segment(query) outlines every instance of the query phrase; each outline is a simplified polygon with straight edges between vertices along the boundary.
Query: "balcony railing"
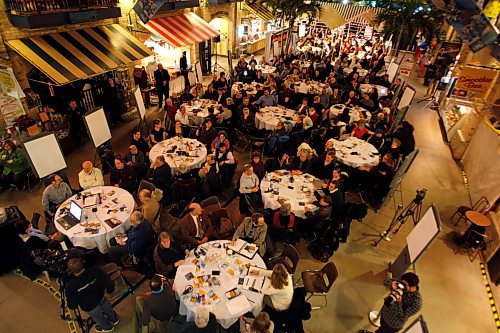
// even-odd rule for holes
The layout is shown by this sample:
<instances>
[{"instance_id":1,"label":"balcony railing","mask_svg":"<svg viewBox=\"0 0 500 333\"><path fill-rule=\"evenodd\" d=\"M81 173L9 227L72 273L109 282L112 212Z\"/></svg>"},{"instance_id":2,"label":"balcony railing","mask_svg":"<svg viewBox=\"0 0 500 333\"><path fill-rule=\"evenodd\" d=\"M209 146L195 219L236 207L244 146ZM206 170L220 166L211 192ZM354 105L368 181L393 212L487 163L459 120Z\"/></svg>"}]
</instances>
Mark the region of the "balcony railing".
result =
<instances>
[{"instance_id":1,"label":"balcony railing","mask_svg":"<svg viewBox=\"0 0 500 333\"><path fill-rule=\"evenodd\" d=\"M35 0L8 0L6 2L11 13L22 14L38 14L60 12L68 12L92 9L115 7L118 5L119 0Z\"/></svg>"}]
</instances>

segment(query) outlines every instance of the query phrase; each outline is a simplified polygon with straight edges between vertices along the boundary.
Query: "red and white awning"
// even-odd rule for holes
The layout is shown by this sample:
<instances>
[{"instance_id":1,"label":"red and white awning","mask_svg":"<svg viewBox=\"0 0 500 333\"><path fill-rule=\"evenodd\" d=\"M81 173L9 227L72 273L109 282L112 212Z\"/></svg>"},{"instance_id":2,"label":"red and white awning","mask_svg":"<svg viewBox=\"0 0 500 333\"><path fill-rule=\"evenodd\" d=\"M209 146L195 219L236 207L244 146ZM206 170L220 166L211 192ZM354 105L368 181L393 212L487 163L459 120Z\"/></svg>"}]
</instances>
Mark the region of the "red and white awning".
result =
<instances>
[{"instance_id":1,"label":"red and white awning","mask_svg":"<svg viewBox=\"0 0 500 333\"><path fill-rule=\"evenodd\" d=\"M221 35L219 31L194 13L190 12L185 14L174 16L159 18L154 18L144 25L149 31L158 36L173 47L179 47L196 43Z\"/></svg>"}]
</instances>

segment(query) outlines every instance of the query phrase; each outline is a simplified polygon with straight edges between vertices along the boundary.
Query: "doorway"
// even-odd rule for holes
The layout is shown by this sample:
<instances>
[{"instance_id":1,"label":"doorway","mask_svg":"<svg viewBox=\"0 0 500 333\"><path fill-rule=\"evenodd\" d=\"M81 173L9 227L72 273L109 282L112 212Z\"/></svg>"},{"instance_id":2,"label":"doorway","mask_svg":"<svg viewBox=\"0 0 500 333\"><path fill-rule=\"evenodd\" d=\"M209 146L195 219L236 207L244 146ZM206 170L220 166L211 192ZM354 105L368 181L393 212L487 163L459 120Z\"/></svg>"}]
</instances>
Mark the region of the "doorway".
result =
<instances>
[{"instance_id":1,"label":"doorway","mask_svg":"<svg viewBox=\"0 0 500 333\"><path fill-rule=\"evenodd\" d=\"M210 21L210 24L217 29L221 33L219 42L212 42L212 54L227 56L227 52L229 49L229 36L230 22L228 19L221 17L217 17Z\"/></svg>"}]
</instances>

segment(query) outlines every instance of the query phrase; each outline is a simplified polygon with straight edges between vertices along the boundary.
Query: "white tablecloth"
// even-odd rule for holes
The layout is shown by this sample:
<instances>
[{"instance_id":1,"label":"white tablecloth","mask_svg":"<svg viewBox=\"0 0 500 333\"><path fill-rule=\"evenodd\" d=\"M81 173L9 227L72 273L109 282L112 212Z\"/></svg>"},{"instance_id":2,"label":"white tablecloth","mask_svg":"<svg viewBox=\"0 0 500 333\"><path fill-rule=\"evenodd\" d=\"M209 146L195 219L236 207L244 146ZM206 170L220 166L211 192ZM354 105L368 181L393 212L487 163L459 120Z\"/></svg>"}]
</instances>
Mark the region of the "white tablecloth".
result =
<instances>
[{"instance_id":1,"label":"white tablecloth","mask_svg":"<svg viewBox=\"0 0 500 333\"><path fill-rule=\"evenodd\" d=\"M61 209L69 206L70 201L75 201L79 206L83 207L83 197L77 200L75 195L73 196L60 206L55 215L55 225L58 231L67 236L74 245L90 249L98 248L101 253L106 253L109 249L109 240L120 233L124 233L130 226L130 216L134 209L135 205L134 199L130 193L123 189L111 186L99 186L80 193L101 193L101 203L94 206L90 206L83 209L82 219L82 223L78 224L67 230L64 229L56 220L66 214L61 212ZM99 224L94 228L98 229L98 233L94 234L85 231L85 223L95 224ZM111 218L115 218L123 223L113 228L103 221ZM92 208L97 208L97 212L92 212ZM113 190L114 194L110 195Z\"/></svg>"},{"instance_id":2,"label":"white tablecloth","mask_svg":"<svg viewBox=\"0 0 500 333\"><path fill-rule=\"evenodd\" d=\"M263 86L263 84L259 83L255 82L248 84L240 82L236 82L232 85L231 92L231 96L234 96L238 91L238 85L243 85L243 89L247 94L248 95L256 95L257 93L256 85L259 84L261 85L259 86Z\"/></svg>"},{"instance_id":3,"label":"white tablecloth","mask_svg":"<svg viewBox=\"0 0 500 333\"><path fill-rule=\"evenodd\" d=\"M276 72L276 67L268 65L256 65L256 70L261 70L264 77L267 77L268 74L274 74L272 73Z\"/></svg>"},{"instance_id":4,"label":"white tablecloth","mask_svg":"<svg viewBox=\"0 0 500 333\"><path fill-rule=\"evenodd\" d=\"M326 85L323 83L312 81L308 81L310 82L296 82L294 86L295 93L314 94L319 94L323 91L322 90Z\"/></svg>"},{"instance_id":5,"label":"white tablecloth","mask_svg":"<svg viewBox=\"0 0 500 333\"><path fill-rule=\"evenodd\" d=\"M187 103L183 103L182 106L185 106L187 112L189 116L193 121L196 125L202 124L205 118L209 115L208 108L213 106L214 110L214 114L216 115L220 113L219 108L220 104L207 99L201 99L197 100L194 100ZM194 110L200 110L195 113Z\"/></svg>"},{"instance_id":6,"label":"white tablecloth","mask_svg":"<svg viewBox=\"0 0 500 333\"><path fill-rule=\"evenodd\" d=\"M368 84L360 84L360 90L365 93L369 93L370 91L373 87L377 88L378 95L381 96L387 96L388 92L386 87L378 85Z\"/></svg>"},{"instance_id":7,"label":"white tablecloth","mask_svg":"<svg viewBox=\"0 0 500 333\"><path fill-rule=\"evenodd\" d=\"M324 182L309 174L297 175L293 175L293 183L290 181L291 173L285 170L281 170L273 173L268 173L261 182L261 190L263 203L265 208L269 208L273 210L279 209L281 205L278 201L278 199L282 199L291 204L291 210L297 217L305 218L305 206L301 206L299 203L304 202L315 201L316 197L314 196L315 182L318 189ZM314 211L318 208L313 205L307 205L310 211ZM274 193L269 190L277 191Z\"/></svg>"},{"instance_id":8,"label":"white tablecloth","mask_svg":"<svg viewBox=\"0 0 500 333\"><path fill-rule=\"evenodd\" d=\"M282 120L285 124L286 127L290 127L294 125L298 117L294 110L281 108L282 107L263 107L256 113L255 120L256 125L258 129L274 130L279 120Z\"/></svg>"},{"instance_id":9,"label":"white tablecloth","mask_svg":"<svg viewBox=\"0 0 500 333\"><path fill-rule=\"evenodd\" d=\"M367 75L368 73L368 71L364 69L360 68L358 68L357 71L360 77L363 77ZM344 74L347 75L351 74L353 70L353 67L347 67L343 69Z\"/></svg>"},{"instance_id":10,"label":"white tablecloth","mask_svg":"<svg viewBox=\"0 0 500 333\"><path fill-rule=\"evenodd\" d=\"M342 104L335 104L330 107L330 113L333 115L337 116L343 113L345 109L349 109L349 113L350 119L349 123L352 124L352 123L360 120L360 113L364 111L365 118L365 122L369 123L371 119L372 116L370 112L363 108L358 106L352 107L347 107L346 105Z\"/></svg>"},{"instance_id":11,"label":"white tablecloth","mask_svg":"<svg viewBox=\"0 0 500 333\"><path fill-rule=\"evenodd\" d=\"M158 155L163 155L170 167L174 176L177 172L179 166L182 161L186 162L188 169L200 168L206 159L207 153L206 147L200 142L198 140L187 138L178 139L177 136L158 143L150 149L149 156L152 162ZM176 153L183 151L188 153L189 157L183 155L181 156ZM173 149L175 145L175 151Z\"/></svg>"},{"instance_id":12,"label":"white tablecloth","mask_svg":"<svg viewBox=\"0 0 500 333\"><path fill-rule=\"evenodd\" d=\"M249 311L253 312L255 316L262 310L263 294L247 290L243 290L238 284L238 278L246 276L248 271L247 267L241 268L248 264L265 269L265 263L257 252L252 260L246 258L238 254L227 255L224 246L229 244L229 241L222 240L205 243L203 247L207 253L205 257L201 256L198 266L194 263L196 258L192 251L184 264L178 267L173 286L173 289L180 300L180 305L179 314L186 315L190 318L194 317L195 312L200 303L193 304L190 301L192 295L198 295L201 290L207 294L212 290L220 299L219 303L211 305L211 311L216 317L219 323L226 329L238 321L240 316ZM250 307L233 314L228 310L229 300L224 293L234 287L237 287L243 294L232 299L235 300L241 297L246 297L249 302ZM194 278L188 281L185 275L191 273L195 276L211 275L212 270L218 270L220 273L217 283L210 285L199 285L194 283ZM182 295L187 286L193 287L193 292L187 295ZM209 305L209 297L206 296L206 305ZM200 269L203 261L205 267Z\"/></svg>"},{"instance_id":13,"label":"white tablecloth","mask_svg":"<svg viewBox=\"0 0 500 333\"><path fill-rule=\"evenodd\" d=\"M336 150L336 159L340 162L344 164L355 168L362 167L370 167L378 165L379 161L379 154L377 150L374 146L367 142L359 139L355 137L350 137L343 141L334 140L334 147Z\"/></svg>"}]
</instances>

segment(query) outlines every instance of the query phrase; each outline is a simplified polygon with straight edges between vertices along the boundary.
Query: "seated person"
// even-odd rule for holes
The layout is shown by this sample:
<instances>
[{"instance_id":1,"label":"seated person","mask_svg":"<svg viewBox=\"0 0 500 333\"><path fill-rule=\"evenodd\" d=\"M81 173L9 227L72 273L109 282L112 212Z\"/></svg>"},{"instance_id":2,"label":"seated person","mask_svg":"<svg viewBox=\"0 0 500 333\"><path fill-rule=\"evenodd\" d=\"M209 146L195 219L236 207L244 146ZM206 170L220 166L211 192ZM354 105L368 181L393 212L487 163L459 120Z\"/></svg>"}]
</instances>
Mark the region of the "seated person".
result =
<instances>
[{"instance_id":1,"label":"seated person","mask_svg":"<svg viewBox=\"0 0 500 333\"><path fill-rule=\"evenodd\" d=\"M218 164L219 169L221 177L221 181L223 186L227 186L230 184L235 171L236 166L236 162L233 153L227 149L226 145L219 145L218 149L214 153L215 155L215 159Z\"/></svg>"},{"instance_id":2,"label":"seated person","mask_svg":"<svg viewBox=\"0 0 500 333\"><path fill-rule=\"evenodd\" d=\"M289 158L288 154L284 153L281 157L271 158L266 161L265 167L265 171L268 172L273 172L277 170L285 170L289 168Z\"/></svg>"},{"instance_id":3,"label":"seated person","mask_svg":"<svg viewBox=\"0 0 500 333\"><path fill-rule=\"evenodd\" d=\"M202 207L197 203L191 203L188 208L189 212L181 221L181 231L184 242L188 248L193 248L198 246L198 245L206 243L212 235L213 229L209 219L206 215L204 216Z\"/></svg>"},{"instance_id":4,"label":"seated person","mask_svg":"<svg viewBox=\"0 0 500 333\"><path fill-rule=\"evenodd\" d=\"M136 146L138 150L142 152L145 157L149 156L149 148L148 144L144 138L143 138L140 130L135 128L132 132L132 139L130 143L130 145L132 145Z\"/></svg>"},{"instance_id":5,"label":"seated person","mask_svg":"<svg viewBox=\"0 0 500 333\"><path fill-rule=\"evenodd\" d=\"M209 196L215 195L219 193L221 189L221 180L219 171L219 167L216 161L214 156L212 154L208 155L205 163L198 173L202 183L201 184L203 193L208 197Z\"/></svg>"},{"instance_id":6,"label":"seated person","mask_svg":"<svg viewBox=\"0 0 500 333\"><path fill-rule=\"evenodd\" d=\"M154 145L167 139L167 133L165 129L161 126L161 122L160 119L155 119L153 122L153 127L150 132L150 139L151 145Z\"/></svg>"},{"instance_id":7,"label":"seated person","mask_svg":"<svg viewBox=\"0 0 500 333\"><path fill-rule=\"evenodd\" d=\"M384 138L383 136L384 132L383 129L379 128L377 128L374 133L374 134L369 137L367 141L369 143L373 145L376 149L380 149L382 146L384 142Z\"/></svg>"},{"instance_id":8,"label":"seated person","mask_svg":"<svg viewBox=\"0 0 500 333\"><path fill-rule=\"evenodd\" d=\"M135 145L131 145L130 144L128 153L124 156L124 161L126 165L132 167L136 173L141 178L146 175L147 168L146 159L143 153L140 151L138 149Z\"/></svg>"},{"instance_id":9,"label":"seated person","mask_svg":"<svg viewBox=\"0 0 500 333\"><path fill-rule=\"evenodd\" d=\"M178 307L174 293L164 277L158 275L154 275L150 282L150 291L143 296L136 297L135 306L135 312L132 321L135 332L139 331L141 325L143 329L150 325L154 320L155 326L161 333L167 331L171 320L178 312Z\"/></svg>"},{"instance_id":10,"label":"seated person","mask_svg":"<svg viewBox=\"0 0 500 333\"><path fill-rule=\"evenodd\" d=\"M134 193L136 189L137 177L136 173L132 167L125 164L123 159L121 156L117 155L114 160L115 164L115 168L111 171L110 180L110 185L121 188L131 193Z\"/></svg>"},{"instance_id":11,"label":"seated person","mask_svg":"<svg viewBox=\"0 0 500 333\"><path fill-rule=\"evenodd\" d=\"M0 150L0 170L4 169L3 170L0 179L0 190L2 186L5 188L10 185L15 185L19 190L24 182L24 178L29 167L22 149L16 147L16 145L10 140L6 140L4 144L4 150Z\"/></svg>"},{"instance_id":12,"label":"seated person","mask_svg":"<svg viewBox=\"0 0 500 333\"><path fill-rule=\"evenodd\" d=\"M332 216L334 220L337 220L342 214L345 203L343 192L340 188L340 181L336 180L331 180L328 185L328 187L324 189L324 193L332 198Z\"/></svg>"},{"instance_id":13,"label":"seated person","mask_svg":"<svg viewBox=\"0 0 500 333\"><path fill-rule=\"evenodd\" d=\"M265 177L266 169L265 171L264 165L261 158L260 152L253 152L251 158L250 164L252 165L254 173L255 173L260 180Z\"/></svg>"},{"instance_id":14,"label":"seated person","mask_svg":"<svg viewBox=\"0 0 500 333\"><path fill-rule=\"evenodd\" d=\"M188 171L188 167L186 162L182 161L178 164L178 169L176 174L174 176L174 181L177 180L187 180L191 179L195 177L192 169Z\"/></svg>"},{"instance_id":15,"label":"seated person","mask_svg":"<svg viewBox=\"0 0 500 333\"><path fill-rule=\"evenodd\" d=\"M276 211L273 217L273 222L271 228L271 238L275 241L283 241L290 244L298 241L298 236L295 230L295 215L291 211L291 207L290 203L281 203L280 210Z\"/></svg>"},{"instance_id":16,"label":"seated person","mask_svg":"<svg viewBox=\"0 0 500 333\"><path fill-rule=\"evenodd\" d=\"M185 256L188 251L186 250L184 251L180 245L172 239L172 237L166 232L162 232L159 234L157 246L155 248L153 256L157 272L162 275L170 279L174 279L178 267L185 262Z\"/></svg>"},{"instance_id":17,"label":"seated person","mask_svg":"<svg viewBox=\"0 0 500 333\"><path fill-rule=\"evenodd\" d=\"M369 131L365 126L364 120L360 120L356 122L355 121L355 126L352 131L350 135L351 137L355 137L359 139L366 140L369 136L373 134L373 132Z\"/></svg>"},{"instance_id":18,"label":"seated person","mask_svg":"<svg viewBox=\"0 0 500 333\"><path fill-rule=\"evenodd\" d=\"M335 148L331 150L327 151L319 156L314 162L314 166L312 169L312 174L322 180L330 179L336 164L335 161L335 153L336 155Z\"/></svg>"},{"instance_id":19,"label":"seated person","mask_svg":"<svg viewBox=\"0 0 500 333\"><path fill-rule=\"evenodd\" d=\"M177 120L175 120L173 125L169 133L169 136L172 137L183 137L187 136L189 127L186 127L182 125L181 121Z\"/></svg>"},{"instance_id":20,"label":"seated person","mask_svg":"<svg viewBox=\"0 0 500 333\"><path fill-rule=\"evenodd\" d=\"M259 275L267 277L261 292L264 294L264 304L269 307L277 311L284 311L289 308L293 298L293 292L294 292L292 276L288 272L284 265L279 263L274 266L273 270L265 270L252 267L250 270L250 275Z\"/></svg>"},{"instance_id":21,"label":"seated person","mask_svg":"<svg viewBox=\"0 0 500 333\"><path fill-rule=\"evenodd\" d=\"M255 318L251 318L244 316L240 317L240 333L274 333L274 323L270 319L268 312L261 311Z\"/></svg>"},{"instance_id":22,"label":"seated person","mask_svg":"<svg viewBox=\"0 0 500 333\"><path fill-rule=\"evenodd\" d=\"M194 322L190 322L186 323L184 328L179 333L218 333L218 326L216 318L214 314L210 313L207 307L203 306L199 306L196 312Z\"/></svg>"},{"instance_id":23,"label":"seated person","mask_svg":"<svg viewBox=\"0 0 500 333\"><path fill-rule=\"evenodd\" d=\"M305 223L307 224L306 231L314 229L315 230L324 230L326 227L326 223L330 220L332 213L332 198L329 196L324 196L318 201L308 203L313 204L319 207L312 213L306 205L305 208L306 214L307 219Z\"/></svg>"},{"instance_id":24,"label":"seated person","mask_svg":"<svg viewBox=\"0 0 500 333\"><path fill-rule=\"evenodd\" d=\"M19 236L24 243L27 247L29 251L39 249L56 248L60 248L59 243L56 239L61 235L57 232L53 234L48 236L43 232L33 227L33 226L28 220L23 219L15 222L14 227Z\"/></svg>"},{"instance_id":25,"label":"seated person","mask_svg":"<svg viewBox=\"0 0 500 333\"><path fill-rule=\"evenodd\" d=\"M375 201L379 201L387 193L389 185L392 179L394 172L395 162L390 153L387 153L382 156L381 162L376 166L370 168L368 167L364 167L358 168L359 171L353 176L357 179L357 183L365 185L372 193Z\"/></svg>"},{"instance_id":26,"label":"seated person","mask_svg":"<svg viewBox=\"0 0 500 333\"><path fill-rule=\"evenodd\" d=\"M232 238L233 244L237 239L241 239L247 242L255 244L259 249L259 254L263 257L266 253L266 247L267 225L262 214L258 213L254 213L251 217L245 217L241 223L236 230Z\"/></svg>"},{"instance_id":27,"label":"seated person","mask_svg":"<svg viewBox=\"0 0 500 333\"><path fill-rule=\"evenodd\" d=\"M164 198L166 198L170 189L172 180L171 181L172 174L170 166L167 164L163 155L159 155L151 164L146 176L146 178L154 184L158 188L163 191Z\"/></svg>"},{"instance_id":28,"label":"seated person","mask_svg":"<svg viewBox=\"0 0 500 333\"><path fill-rule=\"evenodd\" d=\"M140 204L140 210L143 215L143 217L152 227L157 234L160 230L159 215L158 215L160 208L158 201L152 198L152 194L150 190L146 189L141 189L138 194L138 200Z\"/></svg>"},{"instance_id":29,"label":"seated person","mask_svg":"<svg viewBox=\"0 0 500 333\"><path fill-rule=\"evenodd\" d=\"M189 117L187 113L187 111L184 105L181 105L181 106L175 115L175 121L180 121L183 126L189 126Z\"/></svg>"},{"instance_id":30,"label":"seated person","mask_svg":"<svg viewBox=\"0 0 500 333\"><path fill-rule=\"evenodd\" d=\"M142 213L138 211L134 211L130 217L131 228L124 234L119 234L110 240L110 244L111 246L108 253L110 260L120 266L123 266L121 259L125 254L133 255L136 259L141 259L148 255L148 251L156 242L156 236L149 223L145 222Z\"/></svg>"},{"instance_id":31,"label":"seated person","mask_svg":"<svg viewBox=\"0 0 500 333\"><path fill-rule=\"evenodd\" d=\"M301 151L298 156L294 158L289 167L289 170L293 171L292 172L292 174L296 174L296 175L309 172L311 168L311 162L309 158L309 153L305 151Z\"/></svg>"},{"instance_id":32,"label":"seated person","mask_svg":"<svg viewBox=\"0 0 500 333\"><path fill-rule=\"evenodd\" d=\"M52 220L59 206L67 200L72 196L72 191L69 185L65 183L59 175L53 174L47 177L51 184L45 188L42 197L42 204L47 222Z\"/></svg>"},{"instance_id":33,"label":"seated person","mask_svg":"<svg viewBox=\"0 0 500 333\"><path fill-rule=\"evenodd\" d=\"M259 178L257 176L253 171L253 167L249 164L245 164L243 167L243 172L240 178L240 185L239 190L240 194L247 194L251 200L258 202L261 200L259 192L260 190L259 184L260 184Z\"/></svg>"},{"instance_id":34,"label":"seated person","mask_svg":"<svg viewBox=\"0 0 500 333\"><path fill-rule=\"evenodd\" d=\"M225 131L220 131L217 135L217 137L212 141L211 145L211 149L212 151L219 147L220 145L224 145L228 148L226 149L230 149L230 144L229 140Z\"/></svg>"},{"instance_id":35,"label":"seated person","mask_svg":"<svg viewBox=\"0 0 500 333\"><path fill-rule=\"evenodd\" d=\"M210 118L206 118L204 122L203 127L200 129L196 130L196 136L201 143L202 143L210 150L212 142L216 139L217 135L217 132L213 126L212 120Z\"/></svg>"},{"instance_id":36,"label":"seated person","mask_svg":"<svg viewBox=\"0 0 500 333\"><path fill-rule=\"evenodd\" d=\"M243 108L243 112L241 116L240 122L243 130L248 134L252 135L256 130L255 121L255 114L251 113L249 108Z\"/></svg>"},{"instance_id":37,"label":"seated person","mask_svg":"<svg viewBox=\"0 0 500 333\"><path fill-rule=\"evenodd\" d=\"M94 168L91 161L84 161L82 164L82 170L78 173L79 183L80 187L84 190L97 186L103 186L104 184L103 176L101 170L98 168Z\"/></svg>"}]
</instances>

